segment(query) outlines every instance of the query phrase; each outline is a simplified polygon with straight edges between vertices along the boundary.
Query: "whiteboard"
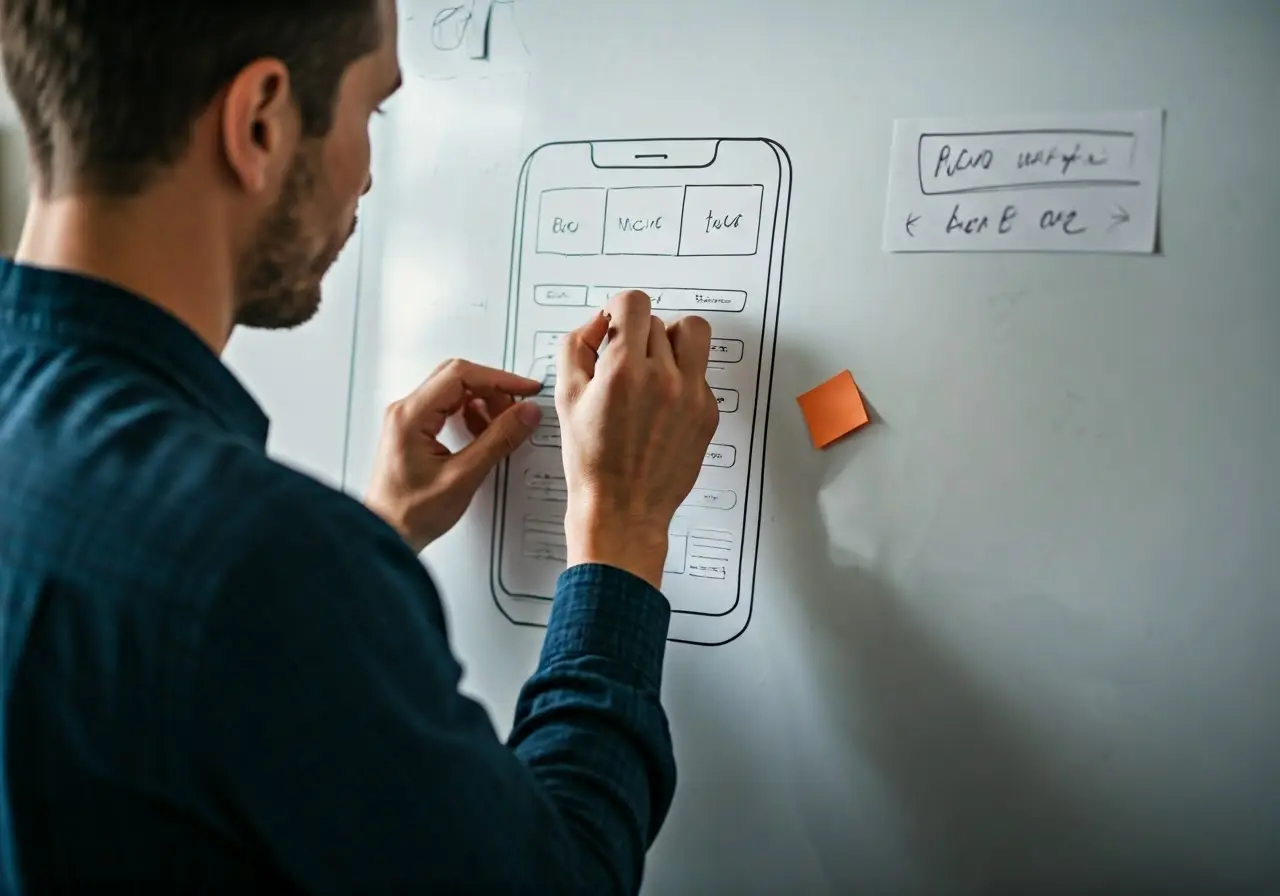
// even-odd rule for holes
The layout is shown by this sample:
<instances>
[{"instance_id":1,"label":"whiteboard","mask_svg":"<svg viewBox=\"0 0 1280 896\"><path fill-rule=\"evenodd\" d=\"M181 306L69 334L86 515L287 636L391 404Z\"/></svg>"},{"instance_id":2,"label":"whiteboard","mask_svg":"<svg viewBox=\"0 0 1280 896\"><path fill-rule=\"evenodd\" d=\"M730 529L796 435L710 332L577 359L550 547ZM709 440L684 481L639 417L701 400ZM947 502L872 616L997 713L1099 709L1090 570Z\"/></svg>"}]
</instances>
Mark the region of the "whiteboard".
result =
<instances>
[{"instance_id":1,"label":"whiteboard","mask_svg":"<svg viewBox=\"0 0 1280 896\"><path fill-rule=\"evenodd\" d=\"M670 644L664 690L681 774L677 798L646 869L646 893L999 893L1278 890L1280 871L1280 336L1280 191L1273 151L1280 143L1280 5L1258 2L1001 3L516 0L492 5L486 61L470 58L465 5L446 34L432 24L442 4L402 2L400 40L407 85L375 127L374 191L364 201L360 236L331 280L325 324L241 348L238 362L274 414L280 456L301 455L358 494L368 479L382 409L451 355L496 365L523 360L507 353L523 170L542 145L674 139L766 141L786 149L790 190L763 453L751 619L732 640ZM880 242L895 118L1077 114L1146 109L1165 110L1157 253L1146 255L886 254ZM424 555L444 594L465 681L505 734L519 687L534 665L543 629L514 623L493 586L496 476L457 528ZM810 446L794 397L847 367L873 410L873 424L820 453Z\"/></svg>"}]
</instances>

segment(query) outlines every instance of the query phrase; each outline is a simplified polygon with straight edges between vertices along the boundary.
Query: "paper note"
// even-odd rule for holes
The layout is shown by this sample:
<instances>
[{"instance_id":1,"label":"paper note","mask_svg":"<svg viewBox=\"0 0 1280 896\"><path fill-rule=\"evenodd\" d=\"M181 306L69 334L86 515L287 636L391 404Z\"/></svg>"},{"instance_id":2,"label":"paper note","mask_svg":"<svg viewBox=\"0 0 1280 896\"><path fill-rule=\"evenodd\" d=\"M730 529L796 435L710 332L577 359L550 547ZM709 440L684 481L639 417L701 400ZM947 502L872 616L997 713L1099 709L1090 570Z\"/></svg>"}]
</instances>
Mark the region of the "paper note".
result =
<instances>
[{"instance_id":1,"label":"paper note","mask_svg":"<svg viewBox=\"0 0 1280 896\"><path fill-rule=\"evenodd\" d=\"M1159 110L1142 112L1000 118L897 120L894 127L883 243L886 252L969 252L1022 251L1152 253L1155 247L1164 115Z\"/></svg>"},{"instance_id":2,"label":"paper note","mask_svg":"<svg viewBox=\"0 0 1280 896\"><path fill-rule=\"evenodd\" d=\"M764 445L783 254L790 170L769 140L701 139L552 143L537 150L527 164L518 197L505 365L542 382L543 424L513 455L501 476L495 511L493 586L497 605L514 621L543 625L566 561L563 522L568 491L561 459L561 432L554 406L554 358L565 333L584 324L617 293L636 288L649 295L655 315L671 320L692 312L706 318L712 329L706 378L719 407L720 423L706 451L696 485L670 526L663 590L673 609L670 638L698 643L720 643L737 635L750 617L762 490Z\"/></svg>"},{"instance_id":3,"label":"paper note","mask_svg":"<svg viewBox=\"0 0 1280 896\"><path fill-rule=\"evenodd\" d=\"M869 422L869 417L851 372L845 370L811 390L801 395L797 399L815 447L821 449Z\"/></svg>"}]
</instances>

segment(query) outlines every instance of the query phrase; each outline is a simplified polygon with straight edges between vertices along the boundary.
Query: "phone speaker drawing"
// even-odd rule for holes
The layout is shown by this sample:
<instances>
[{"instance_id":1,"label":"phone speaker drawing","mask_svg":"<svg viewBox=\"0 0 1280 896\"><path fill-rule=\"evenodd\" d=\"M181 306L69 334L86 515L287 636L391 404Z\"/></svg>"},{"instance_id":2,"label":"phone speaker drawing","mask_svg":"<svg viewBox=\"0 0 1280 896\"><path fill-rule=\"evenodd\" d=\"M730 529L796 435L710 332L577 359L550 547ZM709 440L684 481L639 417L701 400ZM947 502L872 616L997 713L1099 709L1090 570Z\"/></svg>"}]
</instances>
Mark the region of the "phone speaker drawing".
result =
<instances>
[{"instance_id":1,"label":"phone speaker drawing","mask_svg":"<svg viewBox=\"0 0 1280 896\"><path fill-rule=\"evenodd\" d=\"M513 624L545 626L559 576L566 568L565 512L567 495L554 402L555 359L560 340L623 289L641 289L651 297L655 314L667 320L694 313L708 319L712 330L707 377L720 409L720 420L695 486L671 524L662 590L672 606L669 640L704 645L726 644L746 631L752 614L761 514L766 438L791 184L791 161L782 146L770 139L682 138L549 143L534 150L523 165L516 200L504 367L542 381L543 423L533 436L499 467L495 500L491 581L496 605Z\"/></svg>"}]
</instances>

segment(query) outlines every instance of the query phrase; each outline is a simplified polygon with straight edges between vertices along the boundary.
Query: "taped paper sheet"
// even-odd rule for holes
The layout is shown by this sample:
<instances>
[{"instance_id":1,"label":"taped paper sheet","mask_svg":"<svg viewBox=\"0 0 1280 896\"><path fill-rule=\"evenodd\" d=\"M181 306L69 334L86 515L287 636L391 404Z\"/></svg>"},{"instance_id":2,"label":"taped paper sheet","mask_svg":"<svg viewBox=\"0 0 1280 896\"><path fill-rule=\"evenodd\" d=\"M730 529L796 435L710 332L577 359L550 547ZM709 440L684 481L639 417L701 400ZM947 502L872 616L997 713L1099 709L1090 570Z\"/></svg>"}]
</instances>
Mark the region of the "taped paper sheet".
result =
<instances>
[{"instance_id":1,"label":"taped paper sheet","mask_svg":"<svg viewBox=\"0 0 1280 896\"><path fill-rule=\"evenodd\" d=\"M882 245L886 252L968 252L1023 251L1152 253L1155 249L1163 126L1162 111L1003 118L896 120Z\"/></svg>"}]
</instances>

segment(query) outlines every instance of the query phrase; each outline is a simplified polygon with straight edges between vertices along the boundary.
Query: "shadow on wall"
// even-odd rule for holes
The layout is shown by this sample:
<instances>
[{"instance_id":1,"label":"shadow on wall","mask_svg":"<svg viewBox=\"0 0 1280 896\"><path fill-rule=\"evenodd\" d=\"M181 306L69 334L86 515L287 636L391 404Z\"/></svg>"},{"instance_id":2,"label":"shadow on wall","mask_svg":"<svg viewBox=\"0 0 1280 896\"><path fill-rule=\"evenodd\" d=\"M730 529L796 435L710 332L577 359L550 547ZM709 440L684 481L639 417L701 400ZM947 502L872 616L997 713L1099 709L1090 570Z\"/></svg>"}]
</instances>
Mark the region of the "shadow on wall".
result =
<instances>
[{"instance_id":1,"label":"shadow on wall","mask_svg":"<svg viewBox=\"0 0 1280 896\"><path fill-rule=\"evenodd\" d=\"M842 557L823 557L814 547L830 540L820 513L820 494L871 445L865 437L887 438L888 432L866 432L814 461L807 443L788 446L777 440L770 446L770 466L788 471L785 490L774 487L764 500L787 525L777 527L780 554L803 559L787 570L797 613L809 638L805 658L816 692L826 693L818 717L837 728L839 741L849 746L847 777L853 779L870 767L892 795L905 823L907 860L929 892L989 894L1083 892L1092 883L1090 870L1074 866L1089 821L1075 782L1064 781L1037 748L1021 720L983 687L960 656L921 619L919 602L899 592L876 569ZM858 874L846 866L851 831L845 806L843 824L816 824L808 834L833 881L851 884ZM784 383L775 383L775 398L795 393L801 383L821 381L829 372L813 367L801 346L780 346L779 357L789 361ZM876 415L874 426L892 428L894 422Z\"/></svg>"},{"instance_id":2,"label":"shadow on wall","mask_svg":"<svg viewBox=\"0 0 1280 896\"><path fill-rule=\"evenodd\" d=\"M25 214L27 199L27 157L22 130L17 122L6 122L0 123L0 255L11 258L19 239Z\"/></svg>"}]
</instances>

